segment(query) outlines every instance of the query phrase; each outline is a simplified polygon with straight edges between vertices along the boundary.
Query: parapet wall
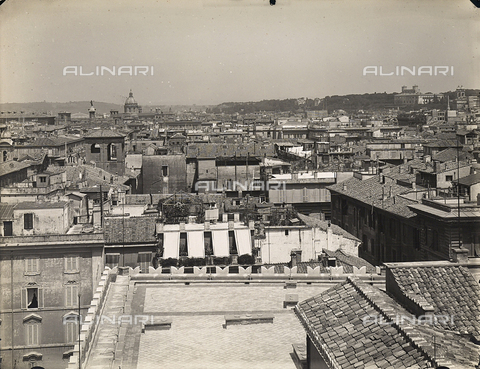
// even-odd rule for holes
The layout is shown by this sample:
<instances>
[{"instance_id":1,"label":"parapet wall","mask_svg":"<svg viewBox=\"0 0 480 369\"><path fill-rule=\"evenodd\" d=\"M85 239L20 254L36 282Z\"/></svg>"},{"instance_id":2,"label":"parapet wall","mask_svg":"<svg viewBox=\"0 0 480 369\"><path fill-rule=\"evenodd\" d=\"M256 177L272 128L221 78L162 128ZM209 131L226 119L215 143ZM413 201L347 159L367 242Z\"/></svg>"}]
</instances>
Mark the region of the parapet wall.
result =
<instances>
[{"instance_id":1,"label":"parapet wall","mask_svg":"<svg viewBox=\"0 0 480 369\"><path fill-rule=\"evenodd\" d=\"M141 272L139 267L129 270L132 279L138 280L147 279L171 280L176 279L197 279L201 280L240 279L252 280L257 279L309 279L330 280L335 278L342 279L348 276L362 276L366 278L377 279L379 278L384 279L380 272L380 268L377 268L377 273L371 274L366 272L366 267L357 268L353 266L353 273L345 274L342 266L338 267L330 267L328 273L321 273L320 267L311 268L307 265L306 272L299 273L296 266L291 268L284 266L282 272L276 271L274 266L269 267L261 266L228 266L224 267L216 266L210 266L198 267L173 267L165 268L159 267L156 269L150 266L148 273Z\"/></svg>"},{"instance_id":2,"label":"parapet wall","mask_svg":"<svg viewBox=\"0 0 480 369\"><path fill-rule=\"evenodd\" d=\"M107 267L103 272L90 304L90 308L88 309L87 314L83 320L80 333L80 342L75 345L73 353L66 368L69 369L79 369L79 350L80 352L80 359L82 363L84 363L90 349L90 346L94 338L95 331L97 324L95 324L102 310L106 298L110 283L116 278L117 272L116 268L112 269Z\"/></svg>"}]
</instances>

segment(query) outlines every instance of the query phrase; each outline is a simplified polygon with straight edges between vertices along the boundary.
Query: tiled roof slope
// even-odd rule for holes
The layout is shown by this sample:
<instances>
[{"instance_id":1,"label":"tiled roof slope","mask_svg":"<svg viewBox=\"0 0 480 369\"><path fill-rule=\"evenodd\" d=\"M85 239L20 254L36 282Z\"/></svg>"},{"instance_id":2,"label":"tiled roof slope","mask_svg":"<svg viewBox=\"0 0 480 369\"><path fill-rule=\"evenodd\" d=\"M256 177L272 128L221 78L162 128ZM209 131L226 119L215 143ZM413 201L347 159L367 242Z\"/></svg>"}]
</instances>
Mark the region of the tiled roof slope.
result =
<instances>
[{"instance_id":1,"label":"tiled roof slope","mask_svg":"<svg viewBox=\"0 0 480 369\"><path fill-rule=\"evenodd\" d=\"M249 143L230 144L210 143L197 143L188 145L187 150L187 158L209 158L228 157L232 158L236 156L239 157L245 157L248 155L252 157L274 156L275 152L274 146L270 144L265 144L249 142Z\"/></svg>"},{"instance_id":2,"label":"tiled roof slope","mask_svg":"<svg viewBox=\"0 0 480 369\"><path fill-rule=\"evenodd\" d=\"M326 249L322 250L330 257L335 257L337 260L337 266L344 266L344 273L353 273L353 266L360 268L364 266L366 267L366 273L376 273L376 268L365 260L359 257L345 253L344 251L339 249L335 251L330 251ZM347 271L351 268L351 272Z\"/></svg>"},{"instance_id":3,"label":"tiled roof slope","mask_svg":"<svg viewBox=\"0 0 480 369\"><path fill-rule=\"evenodd\" d=\"M125 137L125 135L119 132L114 131L106 129L101 129L99 130L93 130L88 133L83 137L90 138L121 138Z\"/></svg>"},{"instance_id":4,"label":"tiled roof slope","mask_svg":"<svg viewBox=\"0 0 480 369\"><path fill-rule=\"evenodd\" d=\"M478 362L480 347L472 343L467 339L436 327L425 324L412 324L410 320L401 321L396 317L412 315L383 291L357 279L349 278L345 281L319 295L299 303L295 308L295 312L303 325L315 346L330 368L403 369L431 367L435 357L437 365L444 365L450 368L473 368ZM433 336L437 337L434 350Z\"/></svg>"},{"instance_id":5,"label":"tiled roof slope","mask_svg":"<svg viewBox=\"0 0 480 369\"><path fill-rule=\"evenodd\" d=\"M300 303L295 307L295 311L310 338L325 361L329 363L329 367L346 369L353 368L393 368L398 369L405 368L421 368L426 367L427 362L420 353L404 339L393 326L376 324L364 325L364 316L377 316L379 313L374 307L357 289L355 285L358 281L349 280L332 288L317 296L306 300Z\"/></svg>"},{"instance_id":6,"label":"tiled roof slope","mask_svg":"<svg viewBox=\"0 0 480 369\"><path fill-rule=\"evenodd\" d=\"M326 232L329 226L334 234L342 236L346 238L361 242L359 239L342 228L337 225L332 224L328 221L318 219L305 215L298 213L297 217L309 227L315 227L320 229Z\"/></svg>"},{"instance_id":7,"label":"tiled roof slope","mask_svg":"<svg viewBox=\"0 0 480 369\"><path fill-rule=\"evenodd\" d=\"M443 162L455 161L459 157L461 162L462 161L466 161L470 159L473 159L473 155L463 150L459 152L458 153L456 148L448 148L446 149L441 151L433 155L432 159L436 161Z\"/></svg>"},{"instance_id":8,"label":"tiled roof slope","mask_svg":"<svg viewBox=\"0 0 480 369\"><path fill-rule=\"evenodd\" d=\"M327 187L327 189L359 201L367 205L393 213L407 218L415 216L415 213L408 208L408 205L412 205L417 203L416 201L407 199L398 195L406 194L413 189L393 183L384 184L380 183L378 175L369 179L363 181L354 177L340 183ZM387 198L382 201L383 193ZM390 189L392 195L390 198Z\"/></svg>"},{"instance_id":9,"label":"tiled roof slope","mask_svg":"<svg viewBox=\"0 0 480 369\"><path fill-rule=\"evenodd\" d=\"M396 283L405 297L412 300L419 296L428 304L434 307L434 315L446 315L454 317L453 324L451 321L444 327L450 330L461 332L467 332L477 338L480 342L480 286L468 269L461 266L421 266L415 267L410 266L406 267L393 267L389 268L393 276Z\"/></svg>"},{"instance_id":10,"label":"tiled roof slope","mask_svg":"<svg viewBox=\"0 0 480 369\"><path fill-rule=\"evenodd\" d=\"M16 205L17 204L1 204L0 202L0 221L5 220L13 220L14 218L13 213L14 215L14 209Z\"/></svg>"},{"instance_id":11,"label":"tiled roof slope","mask_svg":"<svg viewBox=\"0 0 480 369\"><path fill-rule=\"evenodd\" d=\"M155 234L155 222L156 216L141 216L139 217L106 217L105 220L104 235L106 244L120 244L151 243L156 241Z\"/></svg>"}]
</instances>

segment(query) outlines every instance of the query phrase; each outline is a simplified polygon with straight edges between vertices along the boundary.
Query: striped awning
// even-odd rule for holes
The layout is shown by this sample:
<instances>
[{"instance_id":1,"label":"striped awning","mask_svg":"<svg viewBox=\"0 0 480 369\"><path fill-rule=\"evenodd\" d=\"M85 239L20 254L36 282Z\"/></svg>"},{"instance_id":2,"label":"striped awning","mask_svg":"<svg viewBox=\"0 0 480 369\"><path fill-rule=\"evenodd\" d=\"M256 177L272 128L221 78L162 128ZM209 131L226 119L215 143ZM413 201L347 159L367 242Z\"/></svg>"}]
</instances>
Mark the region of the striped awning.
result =
<instances>
[{"instance_id":1,"label":"striped awning","mask_svg":"<svg viewBox=\"0 0 480 369\"><path fill-rule=\"evenodd\" d=\"M237 247L238 255L251 254L252 254L251 239L250 229L237 229L235 231L236 243Z\"/></svg>"},{"instance_id":2,"label":"striped awning","mask_svg":"<svg viewBox=\"0 0 480 369\"><path fill-rule=\"evenodd\" d=\"M187 234L187 238L188 256L191 257L197 257L201 258L205 257L204 233L204 231L188 231Z\"/></svg>"},{"instance_id":3,"label":"striped awning","mask_svg":"<svg viewBox=\"0 0 480 369\"><path fill-rule=\"evenodd\" d=\"M217 231L212 231L213 247L214 255L220 257L227 257L230 255L229 250L229 243L228 230L215 230Z\"/></svg>"},{"instance_id":4,"label":"striped awning","mask_svg":"<svg viewBox=\"0 0 480 369\"><path fill-rule=\"evenodd\" d=\"M180 233L178 232L165 232L164 235L164 249L163 258L177 258L179 257L180 237Z\"/></svg>"}]
</instances>

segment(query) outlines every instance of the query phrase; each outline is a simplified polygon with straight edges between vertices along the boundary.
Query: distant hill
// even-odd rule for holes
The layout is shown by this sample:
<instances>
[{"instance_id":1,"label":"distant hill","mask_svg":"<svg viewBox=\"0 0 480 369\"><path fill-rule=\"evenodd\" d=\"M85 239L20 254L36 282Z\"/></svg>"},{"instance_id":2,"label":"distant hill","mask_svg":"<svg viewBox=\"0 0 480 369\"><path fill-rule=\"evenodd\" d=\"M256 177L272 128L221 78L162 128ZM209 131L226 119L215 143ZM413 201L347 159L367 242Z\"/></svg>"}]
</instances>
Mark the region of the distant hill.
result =
<instances>
[{"instance_id":1,"label":"distant hill","mask_svg":"<svg viewBox=\"0 0 480 369\"><path fill-rule=\"evenodd\" d=\"M208 112L217 113L224 113L231 114L236 112L243 113L252 113L264 111L283 112L291 111L324 110L331 112L335 110L344 110L349 113L361 110L376 110L394 108L394 96L398 93L374 93L356 94L327 96L322 99L301 99L301 103L296 99L272 100L264 100L257 102L228 102L220 104L207 110ZM443 101L433 104L417 106L407 108L446 109L447 105L446 97ZM466 96L480 95L480 89L465 89ZM443 92L445 97L448 96L452 102L456 97L456 91Z\"/></svg>"},{"instance_id":2,"label":"distant hill","mask_svg":"<svg viewBox=\"0 0 480 369\"><path fill-rule=\"evenodd\" d=\"M165 112L186 112L190 111L195 112L207 111L208 113L245 114L265 111L272 112L303 112L309 110L327 110L331 112L335 110L344 110L349 113L361 110L375 110L386 109L394 107L394 97L396 93L385 93L371 93L327 96L321 99L301 99L265 100L254 102L226 102L215 106L201 105L141 105L144 112L154 111L156 107ZM73 113L87 113L90 106L90 101L75 101L62 103L44 102L22 103L0 103L0 111L7 112L18 112L23 111L27 114L32 112L57 114L58 112L65 111ZM111 103L99 102L93 102L98 114L108 114L113 109L123 113L123 105ZM447 98L436 104L418 106L413 108L445 109L447 105ZM480 89L465 89L466 96L480 96ZM456 91L443 92L444 97L448 96L452 102L456 97Z\"/></svg>"},{"instance_id":3,"label":"distant hill","mask_svg":"<svg viewBox=\"0 0 480 369\"><path fill-rule=\"evenodd\" d=\"M265 100L258 102L243 102L245 103L233 102L223 103L209 110L210 112L217 113L223 112L230 114L237 112L244 113L251 113L263 111L285 112L288 111L325 110L333 111L341 109L349 112L356 111L360 109L367 109L365 110L388 108L393 107L394 101L394 93L374 93L372 94L359 94L326 96L322 99L301 99L300 102L296 99L274 100Z\"/></svg>"}]
</instances>

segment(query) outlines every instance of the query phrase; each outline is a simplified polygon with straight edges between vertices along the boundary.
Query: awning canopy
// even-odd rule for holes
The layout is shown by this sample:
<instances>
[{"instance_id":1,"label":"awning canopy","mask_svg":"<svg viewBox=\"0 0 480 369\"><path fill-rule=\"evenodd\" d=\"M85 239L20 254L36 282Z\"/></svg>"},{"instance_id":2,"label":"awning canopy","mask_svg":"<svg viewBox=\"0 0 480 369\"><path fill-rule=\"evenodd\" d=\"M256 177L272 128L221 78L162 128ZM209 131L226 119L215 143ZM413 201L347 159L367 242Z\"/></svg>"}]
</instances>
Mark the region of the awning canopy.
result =
<instances>
[{"instance_id":1,"label":"awning canopy","mask_svg":"<svg viewBox=\"0 0 480 369\"><path fill-rule=\"evenodd\" d=\"M205 257L204 233L204 231L188 231L187 234L187 238L188 256L191 257L197 257L201 258Z\"/></svg>"},{"instance_id":2,"label":"awning canopy","mask_svg":"<svg viewBox=\"0 0 480 369\"><path fill-rule=\"evenodd\" d=\"M235 231L236 243L237 247L238 255L251 254L252 254L251 239L250 229L237 229Z\"/></svg>"},{"instance_id":3,"label":"awning canopy","mask_svg":"<svg viewBox=\"0 0 480 369\"><path fill-rule=\"evenodd\" d=\"M229 250L229 243L228 230L215 230L217 231L212 231L213 247L214 255L220 257L227 257L230 255Z\"/></svg>"},{"instance_id":4,"label":"awning canopy","mask_svg":"<svg viewBox=\"0 0 480 369\"><path fill-rule=\"evenodd\" d=\"M169 258L178 258L179 256L180 238L180 233L178 232L165 232L164 235L164 248L163 257L164 259Z\"/></svg>"}]
</instances>

